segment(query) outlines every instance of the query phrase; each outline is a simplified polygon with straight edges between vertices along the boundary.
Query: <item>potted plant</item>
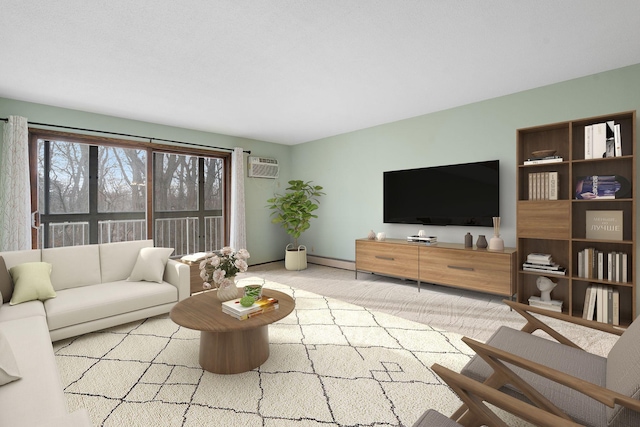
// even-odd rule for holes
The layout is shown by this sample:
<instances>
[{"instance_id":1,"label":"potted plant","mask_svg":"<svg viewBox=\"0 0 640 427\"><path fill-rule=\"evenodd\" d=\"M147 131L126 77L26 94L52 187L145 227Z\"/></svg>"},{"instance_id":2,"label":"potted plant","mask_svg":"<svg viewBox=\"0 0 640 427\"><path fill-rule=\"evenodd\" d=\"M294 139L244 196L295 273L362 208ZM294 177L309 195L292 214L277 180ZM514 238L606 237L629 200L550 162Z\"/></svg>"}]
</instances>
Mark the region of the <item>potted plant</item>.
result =
<instances>
[{"instance_id":1,"label":"potted plant","mask_svg":"<svg viewBox=\"0 0 640 427\"><path fill-rule=\"evenodd\" d=\"M274 197L267 200L268 206L272 211L272 223L280 224L294 240L293 245L287 245L285 256L285 268L289 270L300 270L306 268L306 248L298 244L298 239L302 233L310 227L310 219L318 217L312 213L318 209L319 197L325 194L321 191L324 187L316 185L312 185L311 181L305 182L301 180L291 180L285 194L281 195L277 194Z\"/></svg>"}]
</instances>

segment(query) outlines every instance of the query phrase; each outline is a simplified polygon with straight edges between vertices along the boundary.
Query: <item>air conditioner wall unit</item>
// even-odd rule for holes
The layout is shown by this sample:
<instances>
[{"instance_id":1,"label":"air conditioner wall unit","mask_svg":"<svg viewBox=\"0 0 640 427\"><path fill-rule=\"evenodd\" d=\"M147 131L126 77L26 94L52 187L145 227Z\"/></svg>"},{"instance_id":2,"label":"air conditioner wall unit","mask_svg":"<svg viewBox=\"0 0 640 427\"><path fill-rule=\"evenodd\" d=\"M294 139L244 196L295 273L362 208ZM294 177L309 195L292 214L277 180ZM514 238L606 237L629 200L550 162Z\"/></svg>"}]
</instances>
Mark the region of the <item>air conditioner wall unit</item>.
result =
<instances>
[{"instance_id":1,"label":"air conditioner wall unit","mask_svg":"<svg viewBox=\"0 0 640 427\"><path fill-rule=\"evenodd\" d=\"M248 177L276 179L279 175L279 168L278 161L275 159L256 156L248 156Z\"/></svg>"}]
</instances>

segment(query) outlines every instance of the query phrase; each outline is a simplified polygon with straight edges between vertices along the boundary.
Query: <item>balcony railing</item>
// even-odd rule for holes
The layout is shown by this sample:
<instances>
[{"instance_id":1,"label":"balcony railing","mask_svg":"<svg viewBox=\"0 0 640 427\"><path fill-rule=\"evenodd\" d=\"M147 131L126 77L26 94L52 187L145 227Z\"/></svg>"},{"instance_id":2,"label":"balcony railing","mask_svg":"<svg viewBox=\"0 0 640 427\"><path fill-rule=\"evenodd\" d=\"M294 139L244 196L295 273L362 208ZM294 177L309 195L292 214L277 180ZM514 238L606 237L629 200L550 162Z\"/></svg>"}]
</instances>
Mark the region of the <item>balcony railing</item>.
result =
<instances>
[{"instance_id":1,"label":"balcony railing","mask_svg":"<svg viewBox=\"0 0 640 427\"><path fill-rule=\"evenodd\" d=\"M100 221L98 222L99 232L99 243L106 243L139 240L144 240L147 238L146 227L146 220L142 219L138 220L118 220Z\"/></svg>"},{"instance_id":2,"label":"balcony railing","mask_svg":"<svg viewBox=\"0 0 640 427\"><path fill-rule=\"evenodd\" d=\"M89 222L65 222L63 223L49 223L49 245L45 246L44 237L44 224L40 226L40 240L41 248L48 247L52 248L59 247L85 245L89 244Z\"/></svg>"},{"instance_id":3,"label":"balcony railing","mask_svg":"<svg viewBox=\"0 0 640 427\"><path fill-rule=\"evenodd\" d=\"M201 251L199 248L199 236L200 234L198 217L188 217L186 218L176 218L156 219L155 224L155 245L161 247L173 247L175 250L173 256L180 256ZM224 247L224 225L223 216L216 217L205 217L204 244L204 251L212 251Z\"/></svg>"},{"instance_id":4,"label":"balcony railing","mask_svg":"<svg viewBox=\"0 0 640 427\"><path fill-rule=\"evenodd\" d=\"M173 256L180 256L201 251L199 247L199 222L197 217L188 217L186 218L164 218L155 220L155 246L160 247L171 247L175 249ZM49 223L49 244L45 246L44 237L44 224L40 226L40 248L84 245L89 244L89 222L65 222L63 223ZM105 243L146 239L146 220L126 220L98 221L98 243ZM204 251L212 251L224 247L224 222L222 216L205 217L204 244Z\"/></svg>"}]
</instances>

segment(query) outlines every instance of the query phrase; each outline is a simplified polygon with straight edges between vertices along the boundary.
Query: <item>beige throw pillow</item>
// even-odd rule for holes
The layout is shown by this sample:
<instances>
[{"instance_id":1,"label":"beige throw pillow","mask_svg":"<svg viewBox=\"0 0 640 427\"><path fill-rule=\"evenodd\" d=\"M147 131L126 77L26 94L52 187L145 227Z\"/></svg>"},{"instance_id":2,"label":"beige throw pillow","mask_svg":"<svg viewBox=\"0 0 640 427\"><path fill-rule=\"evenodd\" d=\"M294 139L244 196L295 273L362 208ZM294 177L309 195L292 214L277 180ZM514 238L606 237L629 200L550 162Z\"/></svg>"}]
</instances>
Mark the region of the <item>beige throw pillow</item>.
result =
<instances>
[{"instance_id":1,"label":"beige throw pillow","mask_svg":"<svg viewBox=\"0 0 640 427\"><path fill-rule=\"evenodd\" d=\"M21 377L16 361L9 343L3 333L0 331L0 386L11 382L20 379Z\"/></svg>"},{"instance_id":2,"label":"beige throw pillow","mask_svg":"<svg viewBox=\"0 0 640 427\"><path fill-rule=\"evenodd\" d=\"M43 301L55 297L56 295L50 279L52 265L45 262L28 262L12 267L10 271L14 284L13 294L9 305L14 305L33 300L39 300Z\"/></svg>"},{"instance_id":3,"label":"beige throw pillow","mask_svg":"<svg viewBox=\"0 0 640 427\"><path fill-rule=\"evenodd\" d=\"M148 247L140 249L135 265L127 281L150 281L162 283L165 267L170 256L174 250L173 248L161 248Z\"/></svg>"}]
</instances>

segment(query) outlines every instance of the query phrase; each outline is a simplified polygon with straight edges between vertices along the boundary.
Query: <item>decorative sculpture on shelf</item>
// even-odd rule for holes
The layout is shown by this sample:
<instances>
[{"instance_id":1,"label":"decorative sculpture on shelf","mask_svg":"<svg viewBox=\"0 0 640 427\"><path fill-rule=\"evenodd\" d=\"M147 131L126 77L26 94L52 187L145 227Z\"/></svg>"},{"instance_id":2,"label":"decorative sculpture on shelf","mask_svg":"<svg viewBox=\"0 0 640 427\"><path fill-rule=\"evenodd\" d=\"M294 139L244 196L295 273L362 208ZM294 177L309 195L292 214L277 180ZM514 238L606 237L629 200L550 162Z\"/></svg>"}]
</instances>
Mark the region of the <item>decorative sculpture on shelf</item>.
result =
<instances>
[{"instance_id":1,"label":"decorative sculpture on shelf","mask_svg":"<svg viewBox=\"0 0 640 427\"><path fill-rule=\"evenodd\" d=\"M548 278L543 276L539 276L536 280L536 285L541 292L540 301L551 301L551 297L550 294L553 289L558 285Z\"/></svg>"}]
</instances>

